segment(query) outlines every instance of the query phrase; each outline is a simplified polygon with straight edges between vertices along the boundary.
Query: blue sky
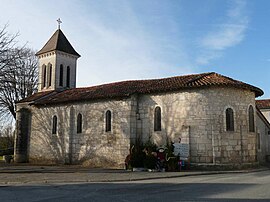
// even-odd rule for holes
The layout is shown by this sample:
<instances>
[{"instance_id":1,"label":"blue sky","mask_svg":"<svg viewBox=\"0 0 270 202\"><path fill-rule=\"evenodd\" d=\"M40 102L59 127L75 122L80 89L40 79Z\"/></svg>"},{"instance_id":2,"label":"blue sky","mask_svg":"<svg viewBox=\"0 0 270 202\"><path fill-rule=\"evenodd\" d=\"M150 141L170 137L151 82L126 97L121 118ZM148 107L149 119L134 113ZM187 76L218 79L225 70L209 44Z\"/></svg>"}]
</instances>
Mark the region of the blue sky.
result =
<instances>
[{"instance_id":1,"label":"blue sky","mask_svg":"<svg viewBox=\"0 0 270 202\"><path fill-rule=\"evenodd\" d=\"M159 0L105 0L101 1L91 0L72 1L58 0L35 1L1 0L0 27L9 24L8 31L12 33L21 32L18 41L22 44L28 42L28 46L36 50L41 48L57 28L56 20L60 17L63 22L60 27L74 47L83 56L78 60L77 77L77 86L86 86L123 80L167 77L193 73L209 72L213 71L256 86L264 90L265 94L262 98L270 98L270 49L269 45L270 29L268 22L270 10L270 0L230 0L226 1L216 0L173 0L169 1Z\"/></svg>"}]
</instances>

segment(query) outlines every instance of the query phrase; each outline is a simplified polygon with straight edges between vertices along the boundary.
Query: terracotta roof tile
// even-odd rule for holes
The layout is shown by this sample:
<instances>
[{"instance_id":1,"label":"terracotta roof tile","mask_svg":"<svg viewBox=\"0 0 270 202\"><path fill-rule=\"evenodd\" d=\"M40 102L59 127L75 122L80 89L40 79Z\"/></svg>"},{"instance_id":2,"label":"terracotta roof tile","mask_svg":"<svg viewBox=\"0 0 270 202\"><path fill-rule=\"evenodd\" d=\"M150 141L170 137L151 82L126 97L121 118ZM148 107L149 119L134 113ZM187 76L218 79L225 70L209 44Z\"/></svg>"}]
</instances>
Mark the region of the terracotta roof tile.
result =
<instances>
[{"instance_id":1,"label":"terracotta roof tile","mask_svg":"<svg viewBox=\"0 0 270 202\"><path fill-rule=\"evenodd\" d=\"M37 101L37 100L42 98L48 95L53 92L55 91L45 91L43 92L38 92L26 98L21 100L18 102L16 103L27 102Z\"/></svg>"},{"instance_id":2,"label":"terracotta roof tile","mask_svg":"<svg viewBox=\"0 0 270 202\"><path fill-rule=\"evenodd\" d=\"M256 106L260 109L265 109L270 108L270 99L263 99L261 100L256 100Z\"/></svg>"},{"instance_id":3,"label":"terracotta roof tile","mask_svg":"<svg viewBox=\"0 0 270 202\"><path fill-rule=\"evenodd\" d=\"M40 96L34 95L20 102L27 102L31 101L35 104L54 104L59 103L101 99L120 98L128 97L133 94L137 93L142 94L167 92L176 91L187 89L199 88L213 86L227 86L237 88L250 90L254 92L256 97L263 95L263 91L256 87L221 75L213 72L211 73L206 73L181 76L160 79L142 80L135 80L118 82L112 83L89 87L69 89L59 92L54 91L50 94L44 94L45 98L42 98L42 93L38 94Z\"/></svg>"},{"instance_id":4,"label":"terracotta roof tile","mask_svg":"<svg viewBox=\"0 0 270 202\"><path fill-rule=\"evenodd\" d=\"M75 50L70 43L66 37L60 29L58 29L52 36L40 51L39 51L35 54L38 55L49 52L54 50L58 50L63 52L78 56L79 58L80 56Z\"/></svg>"}]
</instances>

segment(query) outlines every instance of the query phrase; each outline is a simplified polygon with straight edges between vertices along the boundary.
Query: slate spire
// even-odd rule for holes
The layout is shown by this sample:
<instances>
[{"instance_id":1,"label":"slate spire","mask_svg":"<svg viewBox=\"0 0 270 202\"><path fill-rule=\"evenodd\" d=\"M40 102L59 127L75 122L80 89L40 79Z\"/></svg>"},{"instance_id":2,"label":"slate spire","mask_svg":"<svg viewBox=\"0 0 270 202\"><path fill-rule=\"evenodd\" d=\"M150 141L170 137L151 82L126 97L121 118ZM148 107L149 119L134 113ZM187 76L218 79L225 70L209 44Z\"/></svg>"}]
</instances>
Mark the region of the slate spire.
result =
<instances>
[{"instance_id":1,"label":"slate spire","mask_svg":"<svg viewBox=\"0 0 270 202\"><path fill-rule=\"evenodd\" d=\"M70 43L64 34L61 30L62 29L57 29L56 31L44 46L41 50L36 53L36 55L38 55L52 51L56 51L55 50L64 52L69 54L74 55L78 57L80 57L80 56L75 50Z\"/></svg>"}]
</instances>

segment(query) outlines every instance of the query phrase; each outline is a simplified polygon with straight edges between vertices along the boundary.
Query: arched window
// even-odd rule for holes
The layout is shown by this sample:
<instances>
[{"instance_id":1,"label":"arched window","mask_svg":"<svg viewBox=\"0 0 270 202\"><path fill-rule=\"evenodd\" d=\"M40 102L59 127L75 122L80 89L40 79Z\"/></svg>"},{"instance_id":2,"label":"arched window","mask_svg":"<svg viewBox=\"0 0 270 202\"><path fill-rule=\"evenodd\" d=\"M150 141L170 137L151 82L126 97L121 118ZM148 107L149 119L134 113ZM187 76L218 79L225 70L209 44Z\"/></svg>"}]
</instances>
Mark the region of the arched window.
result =
<instances>
[{"instance_id":1,"label":"arched window","mask_svg":"<svg viewBox=\"0 0 270 202\"><path fill-rule=\"evenodd\" d=\"M250 105L249 108L248 112L249 116L249 132L255 132L255 128L254 117L254 113L253 106Z\"/></svg>"},{"instance_id":2,"label":"arched window","mask_svg":"<svg viewBox=\"0 0 270 202\"><path fill-rule=\"evenodd\" d=\"M51 86L52 78L52 66L53 65L49 64L49 69L48 82L48 86Z\"/></svg>"},{"instance_id":3,"label":"arched window","mask_svg":"<svg viewBox=\"0 0 270 202\"><path fill-rule=\"evenodd\" d=\"M53 116L53 120L52 129L52 134L56 134L57 132L57 116Z\"/></svg>"},{"instance_id":4,"label":"arched window","mask_svg":"<svg viewBox=\"0 0 270 202\"><path fill-rule=\"evenodd\" d=\"M161 131L161 109L160 107L156 107L155 109L154 116L154 131Z\"/></svg>"},{"instance_id":5,"label":"arched window","mask_svg":"<svg viewBox=\"0 0 270 202\"><path fill-rule=\"evenodd\" d=\"M61 63L60 68L59 82L59 86L63 86L63 66Z\"/></svg>"},{"instance_id":6,"label":"arched window","mask_svg":"<svg viewBox=\"0 0 270 202\"><path fill-rule=\"evenodd\" d=\"M80 112L77 117L77 133L82 133L82 116Z\"/></svg>"},{"instance_id":7,"label":"arched window","mask_svg":"<svg viewBox=\"0 0 270 202\"><path fill-rule=\"evenodd\" d=\"M105 125L106 123L105 130L107 132L111 131L111 111L109 110L107 110L105 115L106 117L106 121Z\"/></svg>"},{"instance_id":8,"label":"arched window","mask_svg":"<svg viewBox=\"0 0 270 202\"><path fill-rule=\"evenodd\" d=\"M226 130L229 131L234 131L234 113L232 108L227 108L226 111Z\"/></svg>"},{"instance_id":9,"label":"arched window","mask_svg":"<svg viewBox=\"0 0 270 202\"><path fill-rule=\"evenodd\" d=\"M66 81L66 86L69 87L70 87L70 68L71 67L67 66L67 71L66 78L67 76Z\"/></svg>"},{"instance_id":10,"label":"arched window","mask_svg":"<svg viewBox=\"0 0 270 202\"><path fill-rule=\"evenodd\" d=\"M42 86L43 88L46 87L46 73L47 75L46 69L46 65L43 65L43 81Z\"/></svg>"}]
</instances>

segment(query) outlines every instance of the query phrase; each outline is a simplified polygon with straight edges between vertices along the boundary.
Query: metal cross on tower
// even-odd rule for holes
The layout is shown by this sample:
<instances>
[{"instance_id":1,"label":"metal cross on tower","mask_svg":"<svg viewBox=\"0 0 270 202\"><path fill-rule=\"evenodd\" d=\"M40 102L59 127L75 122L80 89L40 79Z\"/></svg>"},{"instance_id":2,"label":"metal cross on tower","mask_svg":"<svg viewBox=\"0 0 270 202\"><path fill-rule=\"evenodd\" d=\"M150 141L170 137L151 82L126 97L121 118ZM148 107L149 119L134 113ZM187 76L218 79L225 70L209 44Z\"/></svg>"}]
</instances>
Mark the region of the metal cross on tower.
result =
<instances>
[{"instance_id":1,"label":"metal cross on tower","mask_svg":"<svg viewBox=\"0 0 270 202\"><path fill-rule=\"evenodd\" d=\"M62 22L60 18L57 19L58 25L58 29L60 29L60 25Z\"/></svg>"}]
</instances>

